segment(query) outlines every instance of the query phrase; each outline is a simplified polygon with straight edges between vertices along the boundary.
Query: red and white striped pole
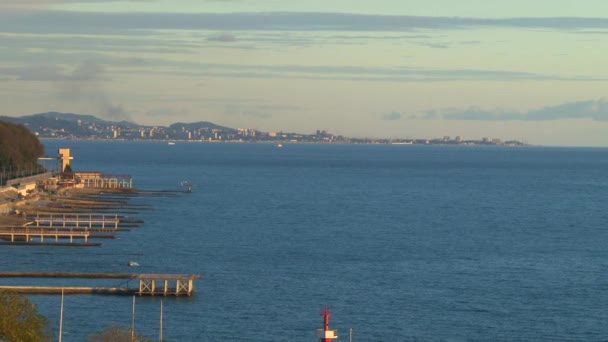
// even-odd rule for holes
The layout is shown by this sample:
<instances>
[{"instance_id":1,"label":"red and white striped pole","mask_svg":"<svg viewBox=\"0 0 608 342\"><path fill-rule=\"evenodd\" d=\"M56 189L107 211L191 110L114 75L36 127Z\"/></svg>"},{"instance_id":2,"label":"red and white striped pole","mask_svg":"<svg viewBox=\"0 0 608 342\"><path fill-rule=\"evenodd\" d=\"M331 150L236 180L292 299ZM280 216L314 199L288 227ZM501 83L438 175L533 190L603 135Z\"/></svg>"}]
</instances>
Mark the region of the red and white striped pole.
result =
<instances>
[{"instance_id":1,"label":"red and white striped pole","mask_svg":"<svg viewBox=\"0 0 608 342\"><path fill-rule=\"evenodd\" d=\"M336 330L330 330L329 327L330 309L327 307L322 310L320 316L321 314L324 318L324 324L323 329L318 329L317 332L317 336L321 339L318 341L323 342L331 342L331 340L336 339L338 338Z\"/></svg>"}]
</instances>

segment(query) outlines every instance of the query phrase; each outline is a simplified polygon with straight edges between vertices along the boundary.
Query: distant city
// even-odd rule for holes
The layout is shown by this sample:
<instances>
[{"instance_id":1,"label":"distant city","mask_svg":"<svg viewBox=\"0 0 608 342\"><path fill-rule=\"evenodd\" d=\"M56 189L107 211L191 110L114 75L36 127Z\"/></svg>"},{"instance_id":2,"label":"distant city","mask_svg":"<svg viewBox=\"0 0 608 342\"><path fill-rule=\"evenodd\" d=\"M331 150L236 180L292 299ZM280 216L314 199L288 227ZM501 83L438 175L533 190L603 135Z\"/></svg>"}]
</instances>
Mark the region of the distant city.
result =
<instances>
[{"instance_id":1,"label":"distant city","mask_svg":"<svg viewBox=\"0 0 608 342\"><path fill-rule=\"evenodd\" d=\"M333 143L356 144L374 144L431 145L485 145L524 146L524 143L516 140L505 140L490 137L479 140L466 139L460 136L425 139L417 138L412 139L386 138L355 138L338 135L322 130L309 134L275 131L265 132L249 128L231 128L204 121L192 123L174 123L167 127L163 126L146 126L124 121L117 122L103 120L90 115L50 112L18 117L0 116L1 120L23 125L40 138L103 140L147 140L215 142L259 142L282 143Z\"/></svg>"}]
</instances>

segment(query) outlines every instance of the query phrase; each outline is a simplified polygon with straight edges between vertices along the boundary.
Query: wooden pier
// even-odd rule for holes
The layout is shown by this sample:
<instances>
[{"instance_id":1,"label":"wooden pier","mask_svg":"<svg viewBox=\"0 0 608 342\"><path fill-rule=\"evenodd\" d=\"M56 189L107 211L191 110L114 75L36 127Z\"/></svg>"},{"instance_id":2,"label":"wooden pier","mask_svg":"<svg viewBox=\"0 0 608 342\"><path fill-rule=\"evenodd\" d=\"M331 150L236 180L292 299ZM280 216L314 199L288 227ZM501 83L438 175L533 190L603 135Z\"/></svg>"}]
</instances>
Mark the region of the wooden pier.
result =
<instances>
[{"instance_id":1,"label":"wooden pier","mask_svg":"<svg viewBox=\"0 0 608 342\"><path fill-rule=\"evenodd\" d=\"M60 239L69 239L71 244L75 238L84 239L85 245L88 241L92 231L58 228L33 227L25 226L19 226L17 227L0 227L0 239L12 242L28 242L33 238L39 238L40 243L44 243L44 238L53 239L57 242Z\"/></svg>"},{"instance_id":2,"label":"wooden pier","mask_svg":"<svg viewBox=\"0 0 608 342\"><path fill-rule=\"evenodd\" d=\"M138 280L138 288L110 287L85 287L63 286L0 286L0 290L5 290L28 294L61 294L62 290L66 294L97 294L120 295L159 296L192 296L194 293L194 280L199 279L200 275L178 274L143 274L121 273L88 273L66 272L0 272L0 278L62 278L99 279L134 279Z\"/></svg>"},{"instance_id":3,"label":"wooden pier","mask_svg":"<svg viewBox=\"0 0 608 342\"><path fill-rule=\"evenodd\" d=\"M89 228L96 227L106 228L106 226L113 227L116 231L120 222L120 219L117 214L112 215L98 214L81 214L77 213L45 214L42 215L38 213L33 219L37 227L44 226L52 227L60 226L65 228L70 226L83 227L88 226Z\"/></svg>"}]
</instances>

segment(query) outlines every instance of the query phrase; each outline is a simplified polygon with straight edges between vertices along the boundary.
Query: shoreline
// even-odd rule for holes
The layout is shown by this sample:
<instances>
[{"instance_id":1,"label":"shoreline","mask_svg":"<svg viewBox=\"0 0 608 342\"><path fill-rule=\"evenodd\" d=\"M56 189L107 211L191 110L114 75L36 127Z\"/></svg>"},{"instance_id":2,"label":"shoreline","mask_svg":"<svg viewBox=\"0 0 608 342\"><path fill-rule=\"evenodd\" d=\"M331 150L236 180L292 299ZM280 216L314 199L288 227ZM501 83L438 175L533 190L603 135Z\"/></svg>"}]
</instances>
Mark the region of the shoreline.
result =
<instances>
[{"instance_id":1,"label":"shoreline","mask_svg":"<svg viewBox=\"0 0 608 342\"><path fill-rule=\"evenodd\" d=\"M535 147L558 148L608 148L608 147L598 146L556 146L524 144L508 144L478 143L442 143L438 142L420 143L413 142L409 144L410 139L381 139L363 138L370 140L367 142L356 142L334 141L330 142L318 141L299 141L287 140L265 141L227 140L195 140L173 139L112 139L92 138L72 137L68 138L38 137L42 141L87 141L110 142L135 142L168 144L169 142L178 143L222 144L262 144L275 145L279 144L294 145L382 145L409 146L432 146L475 147Z\"/></svg>"}]
</instances>

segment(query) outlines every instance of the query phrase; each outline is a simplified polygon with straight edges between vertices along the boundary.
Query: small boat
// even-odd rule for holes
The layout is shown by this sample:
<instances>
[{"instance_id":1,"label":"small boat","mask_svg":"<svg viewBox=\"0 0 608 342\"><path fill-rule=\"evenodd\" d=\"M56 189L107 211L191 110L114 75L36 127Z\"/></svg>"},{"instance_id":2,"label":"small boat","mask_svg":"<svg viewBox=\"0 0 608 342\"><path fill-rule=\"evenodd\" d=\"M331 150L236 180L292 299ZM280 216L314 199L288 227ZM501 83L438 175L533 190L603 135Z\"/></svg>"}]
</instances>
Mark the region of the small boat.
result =
<instances>
[{"instance_id":1,"label":"small boat","mask_svg":"<svg viewBox=\"0 0 608 342\"><path fill-rule=\"evenodd\" d=\"M128 264L129 267L136 267L140 266L139 263L138 263L135 261L129 261Z\"/></svg>"},{"instance_id":2,"label":"small boat","mask_svg":"<svg viewBox=\"0 0 608 342\"><path fill-rule=\"evenodd\" d=\"M171 141L170 142L169 140L168 145L175 145L175 142Z\"/></svg>"},{"instance_id":3,"label":"small boat","mask_svg":"<svg viewBox=\"0 0 608 342\"><path fill-rule=\"evenodd\" d=\"M275 146L279 148L283 147L284 146L280 143L279 143Z\"/></svg>"},{"instance_id":4,"label":"small boat","mask_svg":"<svg viewBox=\"0 0 608 342\"><path fill-rule=\"evenodd\" d=\"M183 181L179 183L181 184L180 185L184 190L184 192L189 193L193 192L192 191L192 184L188 181Z\"/></svg>"}]
</instances>

